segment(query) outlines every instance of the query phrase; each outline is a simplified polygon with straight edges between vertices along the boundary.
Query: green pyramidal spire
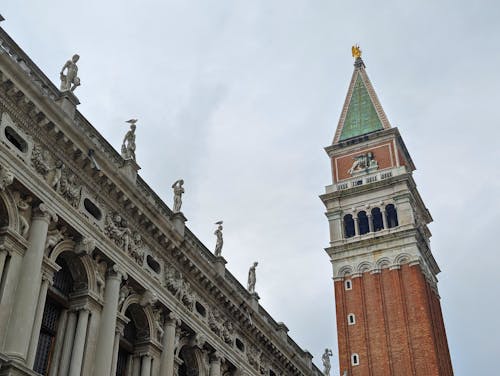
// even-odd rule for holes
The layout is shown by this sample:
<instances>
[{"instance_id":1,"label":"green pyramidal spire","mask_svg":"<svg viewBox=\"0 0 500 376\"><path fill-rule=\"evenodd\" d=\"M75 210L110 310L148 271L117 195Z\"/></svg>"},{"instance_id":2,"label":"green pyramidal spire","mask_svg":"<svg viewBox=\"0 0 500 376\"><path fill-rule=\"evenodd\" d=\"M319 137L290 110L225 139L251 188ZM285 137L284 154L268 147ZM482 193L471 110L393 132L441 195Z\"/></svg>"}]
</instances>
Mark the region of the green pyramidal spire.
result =
<instances>
[{"instance_id":1,"label":"green pyramidal spire","mask_svg":"<svg viewBox=\"0 0 500 376\"><path fill-rule=\"evenodd\" d=\"M342 113L334 140L334 143L391 127L380 104L365 70L365 66L361 58L361 51L357 50L356 60L354 64L355 68Z\"/></svg>"}]
</instances>

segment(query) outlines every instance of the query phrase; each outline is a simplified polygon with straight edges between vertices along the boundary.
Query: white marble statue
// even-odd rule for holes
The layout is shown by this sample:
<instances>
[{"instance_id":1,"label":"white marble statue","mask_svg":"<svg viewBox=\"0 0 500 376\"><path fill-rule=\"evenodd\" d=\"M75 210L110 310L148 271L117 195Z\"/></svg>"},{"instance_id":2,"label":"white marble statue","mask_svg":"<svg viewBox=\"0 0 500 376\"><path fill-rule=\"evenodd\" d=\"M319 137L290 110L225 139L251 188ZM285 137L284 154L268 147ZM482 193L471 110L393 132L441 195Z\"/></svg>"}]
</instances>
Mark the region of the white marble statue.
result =
<instances>
[{"instance_id":1,"label":"white marble statue","mask_svg":"<svg viewBox=\"0 0 500 376\"><path fill-rule=\"evenodd\" d=\"M77 77L78 69L76 64L79 59L79 55L75 54L71 59L67 61L61 70L60 74L61 84L60 89L62 92L69 91L73 92L81 83L79 77ZM66 75L65 71L66 69Z\"/></svg>"},{"instance_id":2,"label":"white marble statue","mask_svg":"<svg viewBox=\"0 0 500 376\"><path fill-rule=\"evenodd\" d=\"M256 278L256 267L258 266L258 262L254 262L252 266L250 268L248 274L248 284L247 288L250 293L254 293L255 292Z\"/></svg>"},{"instance_id":3,"label":"white marble statue","mask_svg":"<svg viewBox=\"0 0 500 376\"><path fill-rule=\"evenodd\" d=\"M220 257L221 255L223 244L223 234L222 232L223 228L222 223L223 225L223 221L219 221L214 224L218 225L217 229L215 230L214 235L216 235L217 240L216 243L215 250L214 252L215 256Z\"/></svg>"},{"instance_id":4,"label":"white marble statue","mask_svg":"<svg viewBox=\"0 0 500 376\"><path fill-rule=\"evenodd\" d=\"M121 149L121 154L124 159L131 159L135 161L136 159L135 151L136 149L135 138L136 140L135 132L137 119L131 119L125 122L130 123L130 129L126 134L123 141Z\"/></svg>"},{"instance_id":5,"label":"white marble statue","mask_svg":"<svg viewBox=\"0 0 500 376\"><path fill-rule=\"evenodd\" d=\"M175 213L179 213L181 209L182 203L182 196L184 192L184 188L183 187L184 181L183 179L179 179L172 185L174 196L173 212Z\"/></svg>"},{"instance_id":6,"label":"white marble statue","mask_svg":"<svg viewBox=\"0 0 500 376\"><path fill-rule=\"evenodd\" d=\"M330 358L333 354L332 350L327 348L323 354L322 356L323 368L324 366L323 374L326 376L330 376L331 364Z\"/></svg>"}]
</instances>

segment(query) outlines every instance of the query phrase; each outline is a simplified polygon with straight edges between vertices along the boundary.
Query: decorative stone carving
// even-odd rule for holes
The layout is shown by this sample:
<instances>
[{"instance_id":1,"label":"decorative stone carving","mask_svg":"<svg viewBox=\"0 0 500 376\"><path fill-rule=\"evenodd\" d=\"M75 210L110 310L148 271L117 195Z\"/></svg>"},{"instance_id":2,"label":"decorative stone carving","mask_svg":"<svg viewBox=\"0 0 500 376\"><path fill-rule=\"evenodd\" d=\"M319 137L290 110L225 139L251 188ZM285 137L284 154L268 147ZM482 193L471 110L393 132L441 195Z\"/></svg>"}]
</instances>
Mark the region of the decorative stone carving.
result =
<instances>
[{"instance_id":1,"label":"decorative stone carving","mask_svg":"<svg viewBox=\"0 0 500 376\"><path fill-rule=\"evenodd\" d=\"M119 295L118 307L121 311L122 306L126 299L130 294L133 291L131 287L126 283L120 288Z\"/></svg>"},{"instance_id":2,"label":"decorative stone carving","mask_svg":"<svg viewBox=\"0 0 500 376\"><path fill-rule=\"evenodd\" d=\"M142 307L144 307L148 305L152 305L155 304L158 299L157 298L156 294L150 291L151 290L146 290L142 295L140 300L139 303Z\"/></svg>"},{"instance_id":3,"label":"decorative stone carving","mask_svg":"<svg viewBox=\"0 0 500 376\"><path fill-rule=\"evenodd\" d=\"M39 145L34 145L32 152L31 161L34 168L36 172L40 174L45 178L51 170L50 162L51 158L50 153L46 150L42 149Z\"/></svg>"},{"instance_id":4,"label":"decorative stone carving","mask_svg":"<svg viewBox=\"0 0 500 376\"><path fill-rule=\"evenodd\" d=\"M207 337L202 333L196 333L193 337L190 343L191 345L192 346L200 348L203 348L207 340Z\"/></svg>"},{"instance_id":5,"label":"decorative stone carving","mask_svg":"<svg viewBox=\"0 0 500 376\"><path fill-rule=\"evenodd\" d=\"M79 55L75 54L72 58L65 63L61 70L60 75L61 82L60 89L62 92L69 91L73 92L81 83L79 77L77 77L78 69L77 63L79 59ZM65 71L66 69L66 75Z\"/></svg>"},{"instance_id":6,"label":"decorative stone carving","mask_svg":"<svg viewBox=\"0 0 500 376\"><path fill-rule=\"evenodd\" d=\"M182 203L182 196L184 192L183 183L184 185L184 181L185 180L181 179L175 182L172 186L174 194L174 198L173 211L175 213L179 213L181 209Z\"/></svg>"},{"instance_id":7,"label":"decorative stone carving","mask_svg":"<svg viewBox=\"0 0 500 376\"><path fill-rule=\"evenodd\" d=\"M54 228L47 231L47 235L45 245L45 252L47 253L50 249L54 248L57 244L64 240L66 236L67 228L66 226L62 226L61 228L55 227Z\"/></svg>"},{"instance_id":8,"label":"decorative stone carving","mask_svg":"<svg viewBox=\"0 0 500 376\"><path fill-rule=\"evenodd\" d=\"M371 152L370 152L354 157L354 161L351 167L347 172L352 176L362 172L370 172L378 169L378 164L374 157L374 154Z\"/></svg>"},{"instance_id":9,"label":"decorative stone carving","mask_svg":"<svg viewBox=\"0 0 500 376\"><path fill-rule=\"evenodd\" d=\"M267 357L261 352L259 362L259 370L261 375L269 375L270 363Z\"/></svg>"},{"instance_id":10,"label":"decorative stone carving","mask_svg":"<svg viewBox=\"0 0 500 376\"><path fill-rule=\"evenodd\" d=\"M72 173L69 169L64 169L60 180L58 186L58 191L73 207L77 208L79 204L81 196L81 185L77 183L76 175Z\"/></svg>"},{"instance_id":11,"label":"decorative stone carving","mask_svg":"<svg viewBox=\"0 0 500 376\"><path fill-rule=\"evenodd\" d=\"M144 244L142 240L141 236L139 233L135 233L134 238L130 245L130 256L141 266L143 265L144 261Z\"/></svg>"},{"instance_id":12,"label":"decorative stone carving","mask_svg":"<svg viewBox=\"0 0 500 376\"><path fill-rule=\"evenodd\" d=\"M137 119L131 119L126 122L130 124L130 129L126 134L123 141L121 149L121 154L123 159L127 160L128 159L136 160L135 152L136 148L135 140L136 138L135 134L136 126Z\"/></svg>"},{"instance_id":13,"label":"decorative stone carving","mask_svg":"<svg viewBox=\"0 0 500 376\"><path fill-rule=\"evenodd\" d=\"M182 280L181 289L181 300L184 305L191 311L193 311L196 300L196 295L192 290L189 282L183 281Z\"/></svg>"},{"instance_id":14,"label":"decorative stone carving","mask_svg":"<svg viewBox=\"0 0 500 376\"><path fill-rule=\"evenodd\" d=\"M104 261L96 260L97 266L95 271L96 277L96 281L98 290L98 294L102 297L104 296L105 280L107 268L107 263Z\"/></svg>"},{"instance_id":15,"label":"decorative stone carving","mask_svg":"<svg viewBox=\"0 0 500 376\"><path fill-rule=\"evenodd\" d=\"M114 241L116 245L128 253L130 251L131 237L132 233L128 227L127 221L121 217L118 213L110 213L106 216L105 227L105 232L108 237Z\"/></svg>"},{"instance_id":16,"label":"decorative stone carving","mask_svg":"<svg viewBox=\"0 0 500 376\"><path fill-rule=\"evenodd\" d=\"M154 312L154 323L157 339L160 343L162 341L164 334L164 328L163 330L164 322L163 313L161 309L156 309Z\"/></svg>"},{"instance_id":17,"label":"decorative stone carving","mask_svg":"<svg viewBox=\"0 0 500 376\"><path fill-rule=\"evenodd\" d=\"M247 353L246 353L249 364L256 370L260 370L260 360L261 350L258 349L255 345L251 344L250 344L247 349Z\"/></svg>"},{"instance_id":18,"label":"decorative stone carving","mask_svg":"<svg viewBox=\"0 0 500 376\"><path fill-rule=\"evenodd\" d=\"M96 247L96 243L94 239L89 237L84 237L76 244L75 249L75 253L79 255L83 255L85 254L90 255Z\"/></svg>"},{"instance_id":19,"label":"decorative stone carving","mask_svg":"<svg viewBox=\"0 0 500 376\"><path fill-rule=\"evenodd\" d=\"M29 232L30 224L28 221L29 216L31 207L32 197L28 195L24 199L19 196L16 204L19 212L20 233L22 237L26 238Z\"/></svg>"},{"instance_id":20,"label":"decorative stone carving","mask_svg":"<svg viewBox=\"0 0 500 376\"><path fill-rule=\"evenodd\" d=\"M330 357L334 354L333 353L331 349L326 348L325 351L322 356L322 360L324 369L323 368L323 373L325 376L329 376L330 375L331 365Z\"/></svg>"},{"instance_id":21,"label":"decorative stone carving","mask_svg":"<svg viewBox=\"0 0 500 376\"><path fill-rule=\"evenodd\" d=\"M228 320L223 324L222 329L221 338L228 344L232 346L234 342L234 328L232 322Z\"/></svg>"},{"instance_id":22,"label":"decorative stone carving","mask_svg":"<svg viewBox=\"0 0 500 376\"><path fill-rule=\"evenodd\" d=\"M191 311L193 312L196 301L196 293L193 291L189 282L185 281L180 272L176 271L171 268L167 268L165 276L165 285L170 292L179 300Z\"/></svg>"},{"instance_id":23,"label":"decorative stone carving","mask_svg":"<svg viewBox=\"0 0 500 376\"><path fill-rule=\"evenodd\" d=\"M0 191L4 191L6 187L13 183L14 177L14 176L11 170L8 166L1 166L0 164Z\"/></svg>"},{"instance_id":24,"label":"decorative stone carving","mask_svg":"<svg viewBox=\"0 0 500 376\"><path fill-rule=\"evenodd\" d=\"M216 257L217 256L221 256L222 249L223 245L223 234L222 232L223 228L222 223L223 225L223 221L222 220L215 223L218 227L214 233L215 234L217 239L214 253Z\"/></svg>"},{"instance_id":25,"label":"decorative stone carving","mask_svg":"<svg viewBox=\"0 0 500 376\"><path fill-rule=\"evenodd\" d=\"M60 161L56 161L54 167L51 168L50 173L51 173L48 178L48 182L51 187L57 192L60 192L60 186L62 175L62 171L64 167L64 164Z\"/></svg>"},{"instance_id":26,"label":"decorative stone carving","mask_svg":"<svg viewBox=\"0 0 500 376\"><path fill-rule=\"evenodd\" d=\"M252 266L250 268L248 274L248 283L247 288L250 293L254 293L255 292L256 278L256 267L258 266L258 262L254 262Z\"/></svg>"},{"instance_id":27,"label":"decorative stone carving","mask_svg":"<svg viewBox=\"0 0 500 376\"><path fill-rule=\"evenodd\" d=\"M165 275L165 285L170 292L177 298L180 299L181 293L182 280L182 276L181 273L171 268L168 268Z\"/></svg>"},{"instance_id":28,"label":"decorative stone carving","mask_svg":"<svg viewBox=\"0 0 500 376\"><path fill-rule=\"evenodd\" d=\"M208 315L208 323L209 327L212 331L213 332L219 336L221 335L223 328L223 320L220 314L217 310L213 309L210 309Z\"/></svg>"}]
</instances>

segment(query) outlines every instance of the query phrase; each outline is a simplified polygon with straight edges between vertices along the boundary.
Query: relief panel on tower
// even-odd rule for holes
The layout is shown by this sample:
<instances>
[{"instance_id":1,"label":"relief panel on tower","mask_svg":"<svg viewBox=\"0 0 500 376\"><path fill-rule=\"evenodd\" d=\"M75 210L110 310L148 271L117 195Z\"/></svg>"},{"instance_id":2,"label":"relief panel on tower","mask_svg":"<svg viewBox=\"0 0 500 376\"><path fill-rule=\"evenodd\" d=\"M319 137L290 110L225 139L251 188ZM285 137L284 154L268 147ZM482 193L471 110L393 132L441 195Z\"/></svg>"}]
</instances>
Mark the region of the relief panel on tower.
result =
<instances>
[{"instance_id":1,"label":"relief panel on tower","mask_svg":"<svg viewBox=\"0 0 500 376\"><path fill-rule=\"evenodd\" d=\"M384 169L391 168L396 166L396 162L393 151L392 144L389 142L340 156L334 158L333 163L334 177L335 181L339 181L351 178L360 175L365 174Z\"/></svg>"}]
</instances>

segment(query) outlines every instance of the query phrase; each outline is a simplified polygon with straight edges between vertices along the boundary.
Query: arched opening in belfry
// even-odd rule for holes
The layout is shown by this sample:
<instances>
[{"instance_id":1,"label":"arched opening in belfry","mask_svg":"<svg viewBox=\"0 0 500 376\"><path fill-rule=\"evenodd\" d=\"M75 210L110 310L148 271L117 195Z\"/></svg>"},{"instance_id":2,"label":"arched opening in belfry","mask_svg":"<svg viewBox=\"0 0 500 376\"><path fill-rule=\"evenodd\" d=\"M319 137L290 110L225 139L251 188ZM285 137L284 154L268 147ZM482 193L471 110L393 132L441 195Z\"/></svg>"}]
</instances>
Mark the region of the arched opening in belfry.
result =
<instances>
[{"instance_id":1,"label":"arched opening in belfry","mask_svg":"<svg viewBox=\"0 0 500 376\"><path fill-rule=\"evenodd\" d=\"M178 376L199 376L199 369L198 362L196 358L195 350L192 347L184 346L179 353L179 358L183 361L179 366L178 372Z\"/></svg>"},{"instance_id":2,"label":"arched opening in belfry","mask_svg":"<svg viewBox=\"0 0 500 376\"><path fill-rule=\"evenodd\" d=\"M139 374L142 366L142 362L152 362L150 357L141 356L140 351L140 346L148 343L150 339L150 333L148 320L143 308L139 304L134 303L127 308L125 315L128 320L124 327L122 335L120 337L117 357L116 360L116 376L122 376Z\"/></svg>"},{"instance_id":3,"label":"arched opening in belfry","mask_svg":"<svg viewBox=\"0 0 500 376\"><path fill-rule=\"evenodd\" d=\"M394 205L390 204L386 206L386 215L388 228L392 228L398 226L398 218L396 209Z\"/></svg>"},{"instance_id":4,"label":"arched opening in belfry","mask_svg":"<svg viewBox=\"0 0 500 376\"><path fill-rule=\"evenodd\" d=\"M377 232L378 231L382 230L384 228L383 221L382 213L380 209L381 208L374 208L371 210L373 226L373 231Z\"/></svg>"},{"instance_id":5,"label":"arched opening in belfry","mask_svg":"<svg viewBox=\"0 0 500 376\"><path fill-rule=\"evenodd\" d=\"M360 235L362 235L368 233L370 230L369 223L367 215L365 211L360 211L358 214L359 231Z\"/></svg>"},{"instance_id":6,"label":"arched opening in belfry","mask_svg":"<svg viewBox=\"0 0 500 376\"><path fill-rule=\"evenodd\" d=\"M343 220L344 226L344 230L345 238L349 238L354 236L355 234L355 229L353 217L351 214L348 214L344 216Z\"/></svg>"}]
</instances>

